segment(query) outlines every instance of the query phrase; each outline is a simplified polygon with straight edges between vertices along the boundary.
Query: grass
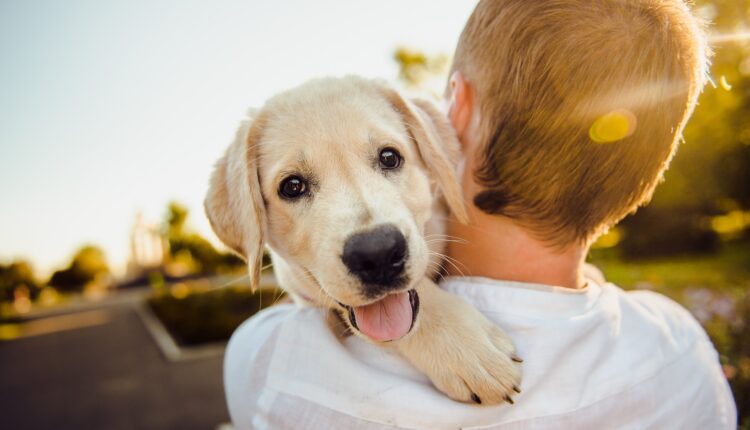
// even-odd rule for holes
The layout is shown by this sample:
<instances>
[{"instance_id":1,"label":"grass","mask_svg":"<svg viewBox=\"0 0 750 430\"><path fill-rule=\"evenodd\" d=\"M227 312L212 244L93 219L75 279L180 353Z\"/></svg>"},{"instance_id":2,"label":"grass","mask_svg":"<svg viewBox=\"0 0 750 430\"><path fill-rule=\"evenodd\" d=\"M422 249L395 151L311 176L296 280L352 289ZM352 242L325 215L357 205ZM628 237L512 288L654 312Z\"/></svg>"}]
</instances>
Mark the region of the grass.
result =
<instances>
[{"instance_id":1,"label":"grass","mask_svg":"<svg viewBox=\"0 0 750 430\"><path fill-rule=\"evenodd\" d=\"M692 288L707 288L714 291L735 294L745 293L750 287L750 241L725 244L719 252L714 254L685 256L638 261L624 261L617 256L617 251L613 249L605 249L593 250L589 261L603 271L607 280L626 289L644 288L653 289L679 300L679 296L684 290Z\"/></svg>"}]
</instances>

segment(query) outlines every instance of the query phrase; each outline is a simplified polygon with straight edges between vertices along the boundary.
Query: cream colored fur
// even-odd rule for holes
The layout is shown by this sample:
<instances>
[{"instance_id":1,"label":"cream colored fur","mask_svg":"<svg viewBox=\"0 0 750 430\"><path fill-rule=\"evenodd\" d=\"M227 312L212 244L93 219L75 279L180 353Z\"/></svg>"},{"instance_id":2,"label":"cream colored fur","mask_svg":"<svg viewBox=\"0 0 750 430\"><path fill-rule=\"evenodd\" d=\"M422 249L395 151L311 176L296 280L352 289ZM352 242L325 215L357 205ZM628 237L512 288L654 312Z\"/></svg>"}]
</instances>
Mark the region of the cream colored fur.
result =
<instances>
[{"instance_id":1,"label":"cream colored fur","mask_svg":"<svg viewBox=\"0 0 750 430\"><path fill-rule=\"evenodd\" d=\"M445 216L449 207L460 220L466 217L454 164L459 158L457 140L445 118L429 103L404 99L397 92L379 82L349 77L315 80L273 98L241 124L235 140L217 163L205 204L208 217L219 238L247 260L253 286L258 283L264 244L270 250L279 283L299 305L324 307L343 313L340 303L355 307L373 302L362 294L360 283L341 262L342 245L351 234L385 223L396 225L406 237L410 255L405 269L411 281L403 290L417 289L421 308L411 332L399 340L380 345L394 347L432 380L436 387L454 399L467 402L479 399L486 405L510 400L520 382L520 372L514 360L514 347L505 334L464 301L439 289L431 280L440 268ZM292 172L309 178L312 196L292 203L279 197L279 183ZM386 146L397 149L405 161L397 173L385 173L377 168L378 151ZM349 322L344 314L340 321Z\"/></svg>"}]
</instances>

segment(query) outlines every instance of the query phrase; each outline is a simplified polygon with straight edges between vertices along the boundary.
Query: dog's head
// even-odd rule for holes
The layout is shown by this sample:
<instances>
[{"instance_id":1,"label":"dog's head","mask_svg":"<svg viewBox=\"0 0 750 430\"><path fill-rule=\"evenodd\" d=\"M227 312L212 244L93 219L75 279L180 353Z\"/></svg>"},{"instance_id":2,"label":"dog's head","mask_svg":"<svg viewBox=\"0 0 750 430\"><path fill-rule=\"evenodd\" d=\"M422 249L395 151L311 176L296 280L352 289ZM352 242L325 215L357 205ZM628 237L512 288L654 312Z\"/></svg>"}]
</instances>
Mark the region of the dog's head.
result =
<instances>
[{"instance_id":1,"label":"dog's head","mask_svg":"<svg viewBox=\"0 0 750 430\"><path fill-rule=\"evenodd\" d=\"M227 245L247 260L253 286L259 281L263 248L266 244L305 282L304 291L293 291L323 306L338 308L344 312L351 326L374 340L387 340L401 336L410 330L417 315L418 297L412 288L426 274L431 257L423 234L425 225L431 216L435 195L439 192L459 219L465 218L463 201L455 174L458 143L445 118L428 103L403 99L395 90L376 82L351 77L315 80L273 98L250 119L241 124L234 142L217 164L205 203L207 215L218 237Z\"/></svg>"}]
</instances>

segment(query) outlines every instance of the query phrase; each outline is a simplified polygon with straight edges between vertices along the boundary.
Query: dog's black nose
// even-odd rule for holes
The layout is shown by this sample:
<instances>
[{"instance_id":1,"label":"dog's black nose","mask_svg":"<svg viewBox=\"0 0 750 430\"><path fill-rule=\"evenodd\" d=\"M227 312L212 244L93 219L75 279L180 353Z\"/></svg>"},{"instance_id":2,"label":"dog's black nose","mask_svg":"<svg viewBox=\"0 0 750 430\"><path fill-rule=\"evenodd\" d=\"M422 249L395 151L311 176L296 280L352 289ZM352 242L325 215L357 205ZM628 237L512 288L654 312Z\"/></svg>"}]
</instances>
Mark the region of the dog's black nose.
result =
<instances>
[{"instance_id":1,"label":"dog's black nose","mask_svg":"<svg viewBox=\"0 0 750 430\"><path fill-rule=\"evenodd\" d=\"M366 285L383 287L372 293L377 294L383 291L400 286L404 281L404 271L407 254L406 238L394 225L387 224L370 231L352 235L345 241L342 260L346 267Z\"/></svg>"}]
</instances>

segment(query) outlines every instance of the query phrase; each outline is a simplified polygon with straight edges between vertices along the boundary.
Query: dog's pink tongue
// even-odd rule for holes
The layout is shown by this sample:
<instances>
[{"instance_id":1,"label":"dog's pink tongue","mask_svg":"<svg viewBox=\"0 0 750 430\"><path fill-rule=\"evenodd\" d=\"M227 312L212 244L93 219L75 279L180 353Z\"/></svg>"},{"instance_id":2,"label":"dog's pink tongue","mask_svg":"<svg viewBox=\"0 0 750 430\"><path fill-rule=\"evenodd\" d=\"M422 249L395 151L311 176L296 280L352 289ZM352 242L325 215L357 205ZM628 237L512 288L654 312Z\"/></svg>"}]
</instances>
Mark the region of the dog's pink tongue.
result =
<instances>
[{"instance_id":1,"label":"dog's pink tongue","mask_svg":"<svg viewBox=\"0 0 750 430\"><path fill-rule=\"evenodd\" d=\"M377 302L364 306L354 308L357 327L364 334L376 341L389 341L399 339L408 333L411 327L413 315L408 292L389 295Z\"/></svg>"}]
</instances>

